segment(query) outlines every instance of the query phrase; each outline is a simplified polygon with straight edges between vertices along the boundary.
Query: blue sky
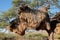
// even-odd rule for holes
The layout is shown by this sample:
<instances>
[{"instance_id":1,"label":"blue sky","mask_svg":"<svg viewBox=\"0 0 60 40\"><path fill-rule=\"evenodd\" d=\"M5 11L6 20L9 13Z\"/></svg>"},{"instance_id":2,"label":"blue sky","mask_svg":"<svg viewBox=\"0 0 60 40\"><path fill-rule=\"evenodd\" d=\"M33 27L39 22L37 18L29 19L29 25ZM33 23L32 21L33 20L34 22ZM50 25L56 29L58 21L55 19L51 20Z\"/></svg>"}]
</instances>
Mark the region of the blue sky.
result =
<instances>
[{"instance_id":1,"label":"blue sky","mask_svg":"<svg viewBox=\"0 0 60 40\"><path fill-rule=\"evenodd\" d=\"M60 9L55 6L51 6L50 12L53 13L59 12L60 10Z\"/></svg>"},{"instance_id":2,"label":"blue sky","mask_svg":"<svg viewBox=\"0 0 60 40\"><path fill-rule=\"evenodd\" d=\"M10 2L13 0L0 0L0 11L4 11L8 10L11 6L12 3Z\"/></svg>"}]
</instances>

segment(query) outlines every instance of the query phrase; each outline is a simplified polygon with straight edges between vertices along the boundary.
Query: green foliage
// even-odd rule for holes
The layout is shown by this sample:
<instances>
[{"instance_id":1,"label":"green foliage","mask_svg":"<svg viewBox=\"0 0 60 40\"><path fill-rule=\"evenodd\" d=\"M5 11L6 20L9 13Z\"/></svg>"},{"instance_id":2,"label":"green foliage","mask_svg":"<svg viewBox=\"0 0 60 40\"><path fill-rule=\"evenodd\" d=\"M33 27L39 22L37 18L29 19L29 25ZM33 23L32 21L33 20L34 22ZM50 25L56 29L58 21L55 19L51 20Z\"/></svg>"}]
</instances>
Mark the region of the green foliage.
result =
<instances>
[{"instance_id":1,"label":"green foliage","mask_svg":"<svg viewBox=\"0 0 60 40\"><path fill-rule=\"evenodd\" d=\"M4 18L5 17L11 18L16 16L15 10L12 8L11 9L7 10L9 11L3 12L1 16Z\"/></svg>"},{"instance_id":2,"label":"green foliage","mask_svg":"<svg viewBox=\"0 0 60 40\"><path fill-rule=\"evenodd\" d=\"M6 23L4 22L0 22L0 28L3 28L3 26L6 26Z\"/></svg>"},{"instance_id":3,"label":"green foliage","mask_svg":"<svg viewBox=\"0 0 60 40\"><path fill-rule=\"evenodd\" d=\"M56 7L60 7L60 5L57 3L60 2L59 0L13 0L12 3L13 5L18 7L21 3L25 3L29 5L30 7L35 8L41 6L45 3L50 3L51 5L55 5Z\"/></svg>"},{"instance_id":4,"label":"green foliage","mask_svg":"<svg viewBox=\"0 0 60 40\"><path fill-rule=\"evenodd\" d=\"M4 12L3 11L1 15L0 16L2 17L0 17L2 21L0 23L0 28L2 28L8 25L9 23L7 22L9 22L11 18L16 17L16 13L14 8L10 8L8 11Z\"/></svg>"},{"instance_id":5,"label":"green foliage","mask_svg":"<svg viewBox=\"0 0 60 40\"><path fill-rule=\"evenodd\" d=\"M22 0L12 0L12 5L16 7L17 7L21 4L19 3L26 3Z\"/></svg>"}]
</instances>

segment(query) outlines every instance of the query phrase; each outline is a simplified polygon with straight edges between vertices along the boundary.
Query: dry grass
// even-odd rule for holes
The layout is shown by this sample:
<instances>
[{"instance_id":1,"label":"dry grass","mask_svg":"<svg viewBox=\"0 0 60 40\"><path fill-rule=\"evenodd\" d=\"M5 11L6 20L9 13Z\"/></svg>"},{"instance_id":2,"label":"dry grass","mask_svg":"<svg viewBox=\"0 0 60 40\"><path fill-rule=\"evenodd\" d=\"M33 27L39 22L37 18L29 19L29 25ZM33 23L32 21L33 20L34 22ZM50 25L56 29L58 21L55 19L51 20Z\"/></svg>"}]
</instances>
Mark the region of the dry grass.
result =
<instances>
[{"instance_id":1,"label":"dry grass","mask_svg":"<svg viewBox=\"0 0 60 40\"><path fill-rule=\"evenodd\" d=\"M31 33L27 34L22 37L21 36L21 40L47 40L48 36L46 33L40 33L36 32L38 33ZM60 35L56 34L54 34L55 36L54 35L55 40L60 40ZM18 39L20 40L20 38Z\"/></svg>"},{"instance_id":2,"label":"dry grass","mask_svg":"<svg viewBox=\"0 0 60 40\"><path fill-rule=\"evenodd\" d=\"M48 35L47 34L46 32L41 32L37 31L39 32L30 32L24 35L25 36L20 36L16 35L16 34L12 36L12 34L7 34L1 33L0 36L0 40L47 40ZM53 34L56 36L54 36L55 40L60 40L60 35L57 34Z\"/></svg>"}]
</instances>

